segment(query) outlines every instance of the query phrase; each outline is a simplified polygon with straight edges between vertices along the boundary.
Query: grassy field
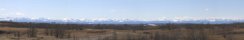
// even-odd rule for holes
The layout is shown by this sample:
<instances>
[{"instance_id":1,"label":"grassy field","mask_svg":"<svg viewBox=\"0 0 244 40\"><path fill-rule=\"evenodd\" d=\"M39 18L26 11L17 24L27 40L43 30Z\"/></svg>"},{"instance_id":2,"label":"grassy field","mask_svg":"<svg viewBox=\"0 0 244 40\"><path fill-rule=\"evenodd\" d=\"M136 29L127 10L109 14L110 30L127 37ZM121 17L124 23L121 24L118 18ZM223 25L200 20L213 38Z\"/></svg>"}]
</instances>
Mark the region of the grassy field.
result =
<instances>
[{"instance_id":1,"label":"grassy field","mask_svg":"<svg viewBox=\"0 0 244 40\"><path fill-rule=\"evenodd\" d=\"M127 24L123 24L119 25L115 24L73 24L53 24L33 23L20 23L4 22L0 22L0 39L3 40L244 40L244 27L243 29L244 24L243 23L231 24L163 24L165 25L156 24L159 26L145 26L145 24L135 24L131 25Z\"/></svg>"},{"instance_id":2,"label":"grassy field","mask_svg":"<svg viewBox=\"0 0 244 40\"><path fill-rule=\"evenodd\" d=\"M25 28L21 28L5 27L1 27L0 30L1 31L0 38L2 40L244 40L244 29L234 29L232 30L227 32L222 30L210 30L206 29L202 30L192 30L181 28L183 29L169 30L114 30L110 29L104 30L93 29L81 30L64 30L64 34L60 34L59 36L63 35L61 36L63 37L54 36L57 34L46 34L46 30L45 29L37 28L36 33L36 37L29 37L29 30L31 29Z\"/></svg>"}]
</instances>

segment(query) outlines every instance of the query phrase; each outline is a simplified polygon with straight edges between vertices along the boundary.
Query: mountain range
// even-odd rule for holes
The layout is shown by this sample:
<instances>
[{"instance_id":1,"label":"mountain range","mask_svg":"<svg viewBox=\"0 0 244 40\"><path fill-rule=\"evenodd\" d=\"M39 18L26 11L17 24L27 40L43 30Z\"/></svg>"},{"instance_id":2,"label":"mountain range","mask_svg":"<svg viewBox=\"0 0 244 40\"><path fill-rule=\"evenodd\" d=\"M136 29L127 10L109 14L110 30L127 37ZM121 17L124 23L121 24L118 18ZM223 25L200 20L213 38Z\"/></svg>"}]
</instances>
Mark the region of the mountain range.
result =
<instances>
[{"instance_id":1,"label":"mountain range","mask_svg":"<svg viewBox=\"0 0 244 40\"><path fill-rule=\"evenodd\" d=\"M4 18L0 18L0 21L6 21L21 22L30 22L45 23L59 23L64 24L68 23L75 24L144 24L159 23L163 23L161 24L168 23L187 23L202 24L218 24L233 23L240 22L244 22L244 20L243 19L239 19L223 18L213 18L197 19L187 19L181 18L183 19L177 18L164 18L155 20L151 20L137 19L111 19L105 18L89 19L83 19L67 18L58 19L48 18L35 18L19 17L6 17Z\"/></svg>"}]
</instances>

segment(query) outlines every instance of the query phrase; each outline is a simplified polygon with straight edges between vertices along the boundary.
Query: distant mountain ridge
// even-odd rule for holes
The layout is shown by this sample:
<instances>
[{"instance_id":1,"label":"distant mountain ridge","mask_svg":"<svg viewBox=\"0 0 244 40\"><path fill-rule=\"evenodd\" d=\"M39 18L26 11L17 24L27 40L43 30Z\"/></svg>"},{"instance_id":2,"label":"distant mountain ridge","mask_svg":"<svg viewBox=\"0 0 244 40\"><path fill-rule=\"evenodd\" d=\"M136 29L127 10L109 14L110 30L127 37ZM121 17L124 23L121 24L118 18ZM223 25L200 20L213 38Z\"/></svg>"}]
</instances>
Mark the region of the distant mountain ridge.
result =
<instances>
[{"instance_id":1,"label":"distant mountain ridge","mask_svg":"<svg viewBox=\"0 0 244 40\"><path fill-rule=\"evenodd\" d=\"M0 21L6 21L21 22L31 22L46 23L65 23L80 24L143 24L158 23L193 23L200 24L198 23L202 24L200 23L208 24L206 23L212 24L216 24L231 23L240 22L244 22L244 20L242 19L229 19L219 18L203 19L178 19L180 18L176 19L169 19L165 18L156 20L148 20L132 19L109 19L105 18L95 19L83 19L67 18L60 19L44 18L34 18L18 17L19 18L15 17L16 18L12 17L7 17L5 18L0 18Z\"/></svg>"}]
</instances>

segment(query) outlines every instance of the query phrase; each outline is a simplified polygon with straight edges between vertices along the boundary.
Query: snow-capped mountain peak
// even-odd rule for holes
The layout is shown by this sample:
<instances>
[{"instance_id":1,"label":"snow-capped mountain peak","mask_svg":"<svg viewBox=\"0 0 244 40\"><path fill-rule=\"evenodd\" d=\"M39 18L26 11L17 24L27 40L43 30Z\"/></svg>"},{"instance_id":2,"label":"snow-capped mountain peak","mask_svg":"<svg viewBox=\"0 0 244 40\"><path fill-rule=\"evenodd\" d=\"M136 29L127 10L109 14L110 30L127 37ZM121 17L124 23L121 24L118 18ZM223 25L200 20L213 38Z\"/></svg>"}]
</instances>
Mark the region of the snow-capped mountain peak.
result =
<instances>
[{"instance_id":1,"label":"snow-capped mountain peak","mask_svg":"<svg viewBox=\"0 0 244 40\"><path fill-rule=\"evenodd\" d=\"M231 18L201 18L203 19L197 18L199 19L193 18L163 18L155 20L138 19L120 19L116 18L118 19L101 18L90 19L80 18L81 19L77 18L63 18L59 19L55 18L35 18L19 17L20 18L16 17L7 17L5 18L0 18L0 21L7 21L22 22L36 22L49 23L53 22L58 23L70 23L85 24L135 24L150 23L215 23L213 24L220 23L229 23L240 22L244 22L244 20L243 19Z\"/></svg>"}]
</instances>

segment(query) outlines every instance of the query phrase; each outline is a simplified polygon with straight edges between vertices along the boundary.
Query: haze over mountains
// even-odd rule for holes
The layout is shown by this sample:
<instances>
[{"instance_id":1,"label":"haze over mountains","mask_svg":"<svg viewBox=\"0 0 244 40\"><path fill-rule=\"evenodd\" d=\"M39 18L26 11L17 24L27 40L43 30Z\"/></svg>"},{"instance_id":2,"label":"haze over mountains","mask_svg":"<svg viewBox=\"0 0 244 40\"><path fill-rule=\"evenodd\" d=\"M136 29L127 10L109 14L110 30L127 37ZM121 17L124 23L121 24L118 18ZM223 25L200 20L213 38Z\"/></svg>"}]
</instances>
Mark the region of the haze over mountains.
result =
<instances>
[{"instance_id":1,"label":"haze over mountains","mask_svg":"<svg viewBox=\"0 0 244 40\"><path fill-rule=\"evenodd\" d=\"M199 19L183 18L164 18L153 20L137 19L116 19L102 18L90 19L86 19L82 18L84 19L67 18L58 19L52 18L35 18L19 17L6 17L4 18L0 18L0 21L6 21L21 22L30 22L45 23L59 23L64 24L68 23L73 24L147 24L156 23L154 24L159 23L163 24L166 23L187 23L202 24L218 24L233 23L240 22L244 22L244 20L242 19L226 18L205 18Z\"/></svg>"}]
</instances>

